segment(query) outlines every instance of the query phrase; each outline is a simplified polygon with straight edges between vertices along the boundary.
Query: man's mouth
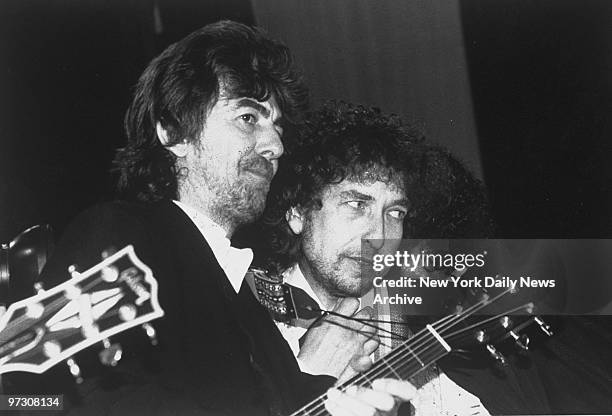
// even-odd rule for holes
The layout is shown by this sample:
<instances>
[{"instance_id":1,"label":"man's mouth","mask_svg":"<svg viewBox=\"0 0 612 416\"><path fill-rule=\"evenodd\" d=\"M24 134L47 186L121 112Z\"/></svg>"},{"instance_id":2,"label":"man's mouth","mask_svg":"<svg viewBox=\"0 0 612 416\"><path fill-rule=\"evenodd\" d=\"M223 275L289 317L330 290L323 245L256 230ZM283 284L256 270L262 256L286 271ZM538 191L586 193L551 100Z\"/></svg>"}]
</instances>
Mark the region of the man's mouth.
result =
<instances>
[{"instance_id":1,"label":"man's mouth","mask_svg":"<svg viewBox=\"0 0 612 416\"><path fill-rule=\"evenodd\" d=\"M373 260L370 258L359 256L347 256L347 258L356 262L357 262L363 266L373 267Z\"/></svg>"},{"instance_id":2,"label":"man's mouth","mask_svg":"<svg viewBox=\"0 0 612 416\"><path fill-rule=\"evenodd\" d=\"M255 176L257 176L269 182L271 181L274 175L274 169L272 164L266 160L262 158L263 159L253 159L247 163L244 164L242 168L245 171Z\"/></svg>"},{"instance_id":3,"label":"man's mouth","mask_svg":"<svg viewBox=\"0 0 612 416\"><path fill-rule=\"evenodd\" d=\"M249 169L245 169L245 171L251 174L269 182L271 181L272 177L272 171L264 170Z\"/></svg>"}]
</instances>

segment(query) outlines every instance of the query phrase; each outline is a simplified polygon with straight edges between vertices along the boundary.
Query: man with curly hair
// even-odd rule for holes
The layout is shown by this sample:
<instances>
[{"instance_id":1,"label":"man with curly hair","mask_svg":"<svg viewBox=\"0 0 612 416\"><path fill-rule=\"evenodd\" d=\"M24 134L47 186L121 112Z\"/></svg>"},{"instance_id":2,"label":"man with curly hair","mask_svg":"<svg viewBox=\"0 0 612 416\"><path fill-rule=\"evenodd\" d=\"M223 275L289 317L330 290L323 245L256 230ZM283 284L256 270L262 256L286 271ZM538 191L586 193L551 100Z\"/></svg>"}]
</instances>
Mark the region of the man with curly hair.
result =
<instances>
[{"instance_id":1,"label":"man with curly hair","mask_svg":"<svg viewBox=\"0 0 612 416\"><path fill-rule=\"evenodd\" d=\"M288 49L259 30L234 22L225 21L208 25L172 45L151 62L138 81L125 120L128 142L115 159L123 201L99 205L81 215L67 230L43 273L42 280L49 288L66 276L69 265L77 263L81 271L99 262L104 251L132 244L141 260L151 268L158 282L159 302L166 315L156 321L158 347L147 346L145 334L137 327L115 337L123 345L123 358L115 368L101 366L95 352L87 351L78 358L84 383L74 385L65 365L57 366L43 376L7 380L7 391L22 394L64 394L64 411L80 414L184 414L279 415L288 413L329 387L334 379L304 375L264 309L256 301L242 280L252 260L252 251L232 248L229 240L238 228L257 219L262 213L269 187L284 149L285 130L305 108L307 93L295 70ZM412 390L403 383L378 382L376 391L368 389L346 393L330 392L329 410L336 415L347 411L367 415L393 407L394 397L409 399ZM327 354L326 341L309 337L308 344L323 352L312 357L314 361ZM357 351L364 341L348 334L347 342ZM347 362L354 356L340 357Z\"/></svg>"},{"instance_id":2,"label":"man with curly hair","mask_svg":"<svg viewBox=\"0 0 612 416\"><path fill-rule=\"evenodd\" d=\"M405 125L395 116L386 116L378 110L333 101L312 114L302 131L301 139L281 165L278 176L273 182L259 235L266 246L259 255L265 266L282 275L283 281L306 292L322 310L332 310L339 300L352 300L354 309L358 308L360 297L362 306L372 305L373 277L372 273L373 256L394 254L408 228L414 232L432 232L433 224L445 217L443 204L427 204L432 199L423 195L425 187L437 181L439 186L445 182L442 171L435 180L426 166L434 162L441 168L446 153L435 147L424 145L417 131ZM417 414L489 414L477 398L457 385L443 373L433 368L426 378L420 377L421 386L418 399L412 405ZM301 327L278 322L278 326L297 357L305 360L316 352L300 342L308 324ZM447 219L443 229L462 232L470 226L459 212ZM302 369L313 374L327 374L327 367L314 368L302 364ZM408 225L414 222L420 223L419 227ZM443 188L433 192L445 192Z\"/></svg>"}]
</instances>

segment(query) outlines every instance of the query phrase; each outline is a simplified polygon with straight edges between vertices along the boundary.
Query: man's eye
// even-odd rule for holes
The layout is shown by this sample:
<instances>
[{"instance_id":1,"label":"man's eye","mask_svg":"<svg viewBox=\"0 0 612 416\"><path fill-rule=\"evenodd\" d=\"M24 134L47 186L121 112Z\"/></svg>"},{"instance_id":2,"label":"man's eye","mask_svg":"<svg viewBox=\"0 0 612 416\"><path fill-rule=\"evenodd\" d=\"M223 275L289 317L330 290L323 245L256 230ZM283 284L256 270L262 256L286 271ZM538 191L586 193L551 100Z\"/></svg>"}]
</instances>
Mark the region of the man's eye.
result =
<instances>
[{"instance_id":1,"label":"man's eye","mask_svg":"<svg viewBox=\"0 0 612 416\"><path fill-rule=\"evenodd\" d=\"M252 114L248 113L246 114L240 115L239 118L243 121L248 124L256 124L257 120L256 116Z\"/></svg>"},{"instance_id":2,"label":"man's eye","mask_svg":"<svg viewBox=\"0 0 612 416\"><path fill-rule=\"evenodd\" d=\"M406 216L407 215L406 211L397 209L393 210L390 210L388 214L393 218L399 220L403 220Z\"/></svg>"},{"instance_id":3,"label":"man's eye","mask_svg":"<svg viewBox=\"0 0 612 416\"><path fill-rule=\"evenodd\" d=\"M349 206L352 208L357 209L362 209L365 205L363 201L348 201L347 204Z\"/></svg>"}]
</instances>

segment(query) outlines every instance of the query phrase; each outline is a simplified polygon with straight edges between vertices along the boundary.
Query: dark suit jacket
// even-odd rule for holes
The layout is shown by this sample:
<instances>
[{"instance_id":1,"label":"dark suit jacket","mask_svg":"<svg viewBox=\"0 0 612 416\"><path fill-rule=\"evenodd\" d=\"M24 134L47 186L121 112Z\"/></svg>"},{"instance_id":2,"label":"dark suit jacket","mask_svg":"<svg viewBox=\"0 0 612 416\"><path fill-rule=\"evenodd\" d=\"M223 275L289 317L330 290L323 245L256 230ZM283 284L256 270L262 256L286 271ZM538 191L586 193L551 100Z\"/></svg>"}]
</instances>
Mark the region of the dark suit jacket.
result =
<instances>
[{"instance_id":1,"label":"dark suit jacket","mask_svg":"<svg viewBox=\"0 0 612 416\"><path fill-rule=\"evenodd\" d=\"M117 367L110 368L100 365L92 348L77 355L86 382L77 386L61 363L42 376L16 374L5 382L7 391L21 393L61 393L65 395L65 407L77 414L220 414L243 415L286 414L320 393L334 381L330 378L309 376L301 373L291 352L265 310L259 305L245 285L238 295L233 290L205 240L192 222L175 204L168 202L146 205L117 202L96 207L81 215L69 228L42 274L47 288L67 278L67 267L76 262L82 272L100 261L100 253L111 245L118 249L132 243L139 258L151 268L159 284L159 301L166 315L153 323L158 332L159 346L151 347L141 328L134 328L116 337L123 346L124 356Z\"/></svg>"}]
</instances>

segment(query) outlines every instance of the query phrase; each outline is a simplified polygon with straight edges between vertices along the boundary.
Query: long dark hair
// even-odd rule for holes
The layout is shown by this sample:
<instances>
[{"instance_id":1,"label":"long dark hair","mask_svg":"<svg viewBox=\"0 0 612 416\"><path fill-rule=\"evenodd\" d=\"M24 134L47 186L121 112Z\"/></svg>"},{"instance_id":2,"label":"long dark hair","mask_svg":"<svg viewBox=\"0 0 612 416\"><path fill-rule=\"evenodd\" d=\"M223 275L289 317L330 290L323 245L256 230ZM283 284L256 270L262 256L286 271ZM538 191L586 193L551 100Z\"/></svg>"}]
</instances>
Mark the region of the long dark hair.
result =
<instances>
[{"instance_id":1,"label":"long dark hair","mask_svg":"<svg viewBox=\"0 0 612 416\"><path fill-rule=\"evenodd\" d=\"M274 96L286 120L295 121L307 106L307 90L294 68L292 58L287 47L269 38L261 30L230 21L221 21L201 28L169 47L151 62L141 76L134 89L133 100L126 113L125 122L127 145L118 150L114 163L114 170L119 174L118 189L122 197L148 202L177 198L177 172L175 166L175 156L160 143L156 134L156 125L159 121L169 134L169 146L182 141L196 141L204 125L206 113L216 102L221 91L231 97L247 96L262 101Z\"/></svg>"}]
</instances>

